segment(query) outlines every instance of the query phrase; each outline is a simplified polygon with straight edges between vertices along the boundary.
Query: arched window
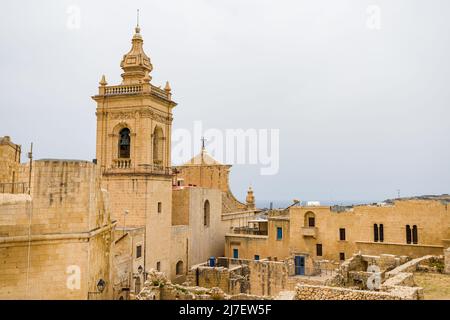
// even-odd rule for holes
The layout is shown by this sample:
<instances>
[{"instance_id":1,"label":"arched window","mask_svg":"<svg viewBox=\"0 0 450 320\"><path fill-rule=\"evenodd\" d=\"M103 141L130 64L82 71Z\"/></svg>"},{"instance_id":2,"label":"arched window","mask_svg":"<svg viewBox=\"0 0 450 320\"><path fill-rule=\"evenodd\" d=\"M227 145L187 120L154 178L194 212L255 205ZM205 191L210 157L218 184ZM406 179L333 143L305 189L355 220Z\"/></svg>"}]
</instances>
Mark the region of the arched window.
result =
<instances>
[{"instance_id":1,"label":"arched window","mask_svg":"<svg viewBox=\"0 0 450 320\"><path fill-rule=\"evenodd\" d=\"M135 294L139 294L141 290L141 282L140 277L137 277L135 281Z\"/></svg>"},{"instance_id":2,"label":"arched window","mask_svg":"<svg viewBox=\"0 0 450 320\"><path fill-rule=\"evenodd\" d=\"M304 225L304 227L315 227L315 214L312 212L310 211L305 214Z\"/></svg>"},{"instance_id":3,"label":"arched window","mask_svg":"<svg viewBox=\"0 0 450 320\"><path fill-rule=\"evenodd\" d=\"M153 133L153 163L159 165L163 163L163 157L164 135L162 130L160 126L156 126Z\"/></svg>"},{"instance_id":4,"label":"arched window","mask_svg":"<svg viewBox=\"0 0 450 320\"><path fill-rule=\"evenodd\" d=\"M413 244L418 244L418 230L416 225L414 225L412 229L412 240Z\"/></svg>"},{"instance_id":5,"label":"arched window","mask_svg":"<svg viewBox=\"0 0 450 320\"><path fill-rule=\"evenodd\" d=\"M183 263L181 260L177 262L176 267L176 275L182 275L184 272L183 267Z\"/></svg>"},{"instance_id":6,"label":"arched window","mask_svg":"<svg viewBox=\"0 0 450 320\"><path fill-rule=\"evenodd\" d=\"M119 151L119 158L130 158L130 148L131 144L130 131L128 128L123 128L119 133L119 143L118 147Z\"/></svg>"},{"instance_id":7,"label":"arched window","mask_svg":"<svg viewBox=\"0 0 450 320\"><path fill-rule=\"evenodd\" d=\"M204 226L209 226L210 222L210 204L209 200L206 200L204 204Z\"/></svg>"},{"instance_id":8,"label":"arched window","mask_svg":"<svg viewBox=\"0 0 450 320\"><path fill-rule=\"evenodd\" d=\"M407 244L411 244L411 240L412 236L411 233L411 229L410 225L406 225L406 240Z\"/></svg>"},{"instance_id":9,"label":"arched window","mask_svg":"<svg viewBox=\"0 0 450 320\"><path fill-rule=\"evenodd\" d=\"M379 241L379 237L378 226L377 224L374 224L373 228L374 232L374 242L378 242Z\"/></svg>"}]
</instances>

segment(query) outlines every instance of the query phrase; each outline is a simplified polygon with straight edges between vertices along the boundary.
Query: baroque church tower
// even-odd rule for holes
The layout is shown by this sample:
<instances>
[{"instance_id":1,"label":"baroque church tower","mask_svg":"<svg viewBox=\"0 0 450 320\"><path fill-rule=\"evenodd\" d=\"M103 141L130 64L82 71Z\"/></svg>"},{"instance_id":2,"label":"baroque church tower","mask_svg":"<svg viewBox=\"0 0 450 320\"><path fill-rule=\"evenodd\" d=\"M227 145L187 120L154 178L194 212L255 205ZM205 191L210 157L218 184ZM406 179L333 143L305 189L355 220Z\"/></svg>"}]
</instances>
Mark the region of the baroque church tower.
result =
<instances>
[{"instance_id":1,"label":"baroque church tower","mask_svg":"<svg viewBox=\"0 0 450 320\"><path fill-rule=\"evenodd\" d=\"M109 86L104 75L101 79L98 94L92 97L97 103L96 159L103 176L103 186L109 193L112 218L117 221L117 229L125 231L139 229L144 231L141 248L145 247L144 256L145 272L152 268L169 273L169 254L167 246L170 242L170 236L172 201L171 141L172 109L177 105L172 99L171 88L167 82L164 90L152 84L150 74L153 68L151 61L143 49L143 39L138 25L133 36L131 50L124 55L120 65L123 70L121 84Z\"/></svg>"}]
</instances>

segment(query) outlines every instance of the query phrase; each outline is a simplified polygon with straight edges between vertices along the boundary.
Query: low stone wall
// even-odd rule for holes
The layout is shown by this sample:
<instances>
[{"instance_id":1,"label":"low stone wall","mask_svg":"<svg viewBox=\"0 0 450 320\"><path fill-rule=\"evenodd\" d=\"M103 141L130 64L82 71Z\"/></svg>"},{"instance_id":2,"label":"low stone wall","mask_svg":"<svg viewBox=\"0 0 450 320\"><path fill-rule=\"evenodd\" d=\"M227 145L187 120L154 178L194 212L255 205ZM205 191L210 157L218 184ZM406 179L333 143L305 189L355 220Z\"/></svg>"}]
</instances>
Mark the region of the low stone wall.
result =
<instances>
[{"instance_id":1,"label":"low stone wall","mask_svg":"<svg viewBox=\"0 0 450 320\"><path fill-rule=\"evenodd\" d=\"M386 279L388 279L397 275L400 273L405 272L412 272L416 271L419 264L429 260L435 256L429 255L426 256L422 257L411 260L388 272L386 272L385 277L386 275Z\"/></svg>"},{"instance_id":2,"label":"low stone wall","mask_svg":"<svg viewBox=\"0 0 450 320\"><path fill-rule=\"evenodd\" d=\"M381 292L361 290L356 290L344 288L336 287L305 285L301 284L296 286L296 300L402 300L402 298L393 294L385 292Z\"/></svg>"},{"instance_id":3,"label":"low stone wall","mask_svg":"<svg viewBox=\"0 0 450 320\"><path fill-rule=\"evenodd\" d=\"M414 278L413 273L407 273L403 272L398 274L397 275L386 280L383 284L383 286L389 287L396 286L411 286L411 287L415 286Z\"/></svg>"},{"instance_id":4,"label":"low stone wall","mask_svg":"<svg viewBox=\"0 0 450 320\"><path fill-rule=\"evenodd\" d=\"M143 289L135 298L138 300L272 300L273 297L252 295L243 293L235 294L226 294L222 289L215 287L211 288L207 288L195 286L187 286L175 284L168 280L163 273L158 272L154 270L150 270L148 278Z\"/></svg>"}]
</instances>

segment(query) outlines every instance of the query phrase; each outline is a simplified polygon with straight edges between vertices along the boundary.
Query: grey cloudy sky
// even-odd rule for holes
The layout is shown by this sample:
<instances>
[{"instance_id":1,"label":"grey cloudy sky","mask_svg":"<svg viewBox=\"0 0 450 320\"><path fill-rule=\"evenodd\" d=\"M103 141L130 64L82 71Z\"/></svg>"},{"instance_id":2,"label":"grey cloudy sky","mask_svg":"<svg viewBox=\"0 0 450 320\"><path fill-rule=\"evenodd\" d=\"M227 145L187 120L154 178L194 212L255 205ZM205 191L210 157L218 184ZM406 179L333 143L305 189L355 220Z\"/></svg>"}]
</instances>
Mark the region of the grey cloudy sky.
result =
<instances>
[{"instance_id":1,"label":"grey cloudy sky","mask_svg":"<svg viewBox=\"0 0 450 320\"><path fill-rule=\"evenodd\" d=\"M174 128L192 128L194 120L202 120L204 128L280 128L280 170L277 176L259 176L259 166L234 166L231 177L232 189L241 200L251 182L258 200L294 199L311 200L379 200L395 197L399 188L402 195L448 193L450 178L450 78L450 25L448 0L337 0L271 1L263 0L167 1L2 1L0 25L0 135L9 135L27 151L30 142L34 141L36 158L64 158L91 159L95 157L95 103L89 98L96 93L100 76L105 73L109 84L120 83L120 59L129 49L134 26L136 7L141 9L141 25L145 49L154 66L152 83L158 85L170 80L176 102ZM367 15L366 10L369 5L378 5L381 10L381 30L372 30L366 27ZM81 29L67 29L67 9L72 4L81 9Z\"/></svg>"}]
</instances>

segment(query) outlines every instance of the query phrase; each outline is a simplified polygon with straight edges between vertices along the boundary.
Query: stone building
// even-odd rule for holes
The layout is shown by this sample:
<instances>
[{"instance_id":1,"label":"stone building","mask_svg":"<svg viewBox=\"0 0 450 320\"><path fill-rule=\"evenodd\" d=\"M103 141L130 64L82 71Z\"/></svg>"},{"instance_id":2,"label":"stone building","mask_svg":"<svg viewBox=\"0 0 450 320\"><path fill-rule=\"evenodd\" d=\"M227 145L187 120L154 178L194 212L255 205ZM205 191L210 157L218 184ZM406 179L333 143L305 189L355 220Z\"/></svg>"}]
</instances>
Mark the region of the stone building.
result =
<instances>
[{"instance_id":1,"label":"stone building","mask_svg":"<svg viewBox=\"0 0 450 320\"><path fill-rule=\"evenodd\" d=\"M85 161L59 160L34 160L29 192L0 193L0 299L108 299L112 297L111 278L111 247L113 224L110 219L107 192L101 188L99 175L95 165ZM24 174L29 172L29 164L21 165Z\"/></svg>"},{"instance_id":2,"label":"stone building","mask_svg":"<svg viewBox=\"0 0 450 320\"><path fill-rule=\"evenodd\" d=\"M257 227L248 232L237 230L226 235L226 256L245 259L268 258L282 260L292 256L297 257L298 271L301 275L307 272L304 264L305 258L312 258L316 261L327 260L337 262L341 262L358 252L371 255L390 254L417 257L428 255L442 255L444 250L450 246L450 216L449 212L450 196L442 195L397 199L375 204L345 207L335 206L294 206L287 210L278 212L274 211L269 213L267 217L257 222Z\"/></svg>"},{"instance_id":3,"label":"stone building","mask_svg":"<svg viewBox=\"0 0 450 320\"><path fill-rule=\"evenodd\" d=\"M21 146L13 143L8 135L4 137L0 137L0 183L2 183L2 189L0 189L0 192L6 193L7 192L14 193L18 191L14 189L23 187L23 185L19 185L15 183L17 183L20 165Z\"/></svg>"}]
</instances>

